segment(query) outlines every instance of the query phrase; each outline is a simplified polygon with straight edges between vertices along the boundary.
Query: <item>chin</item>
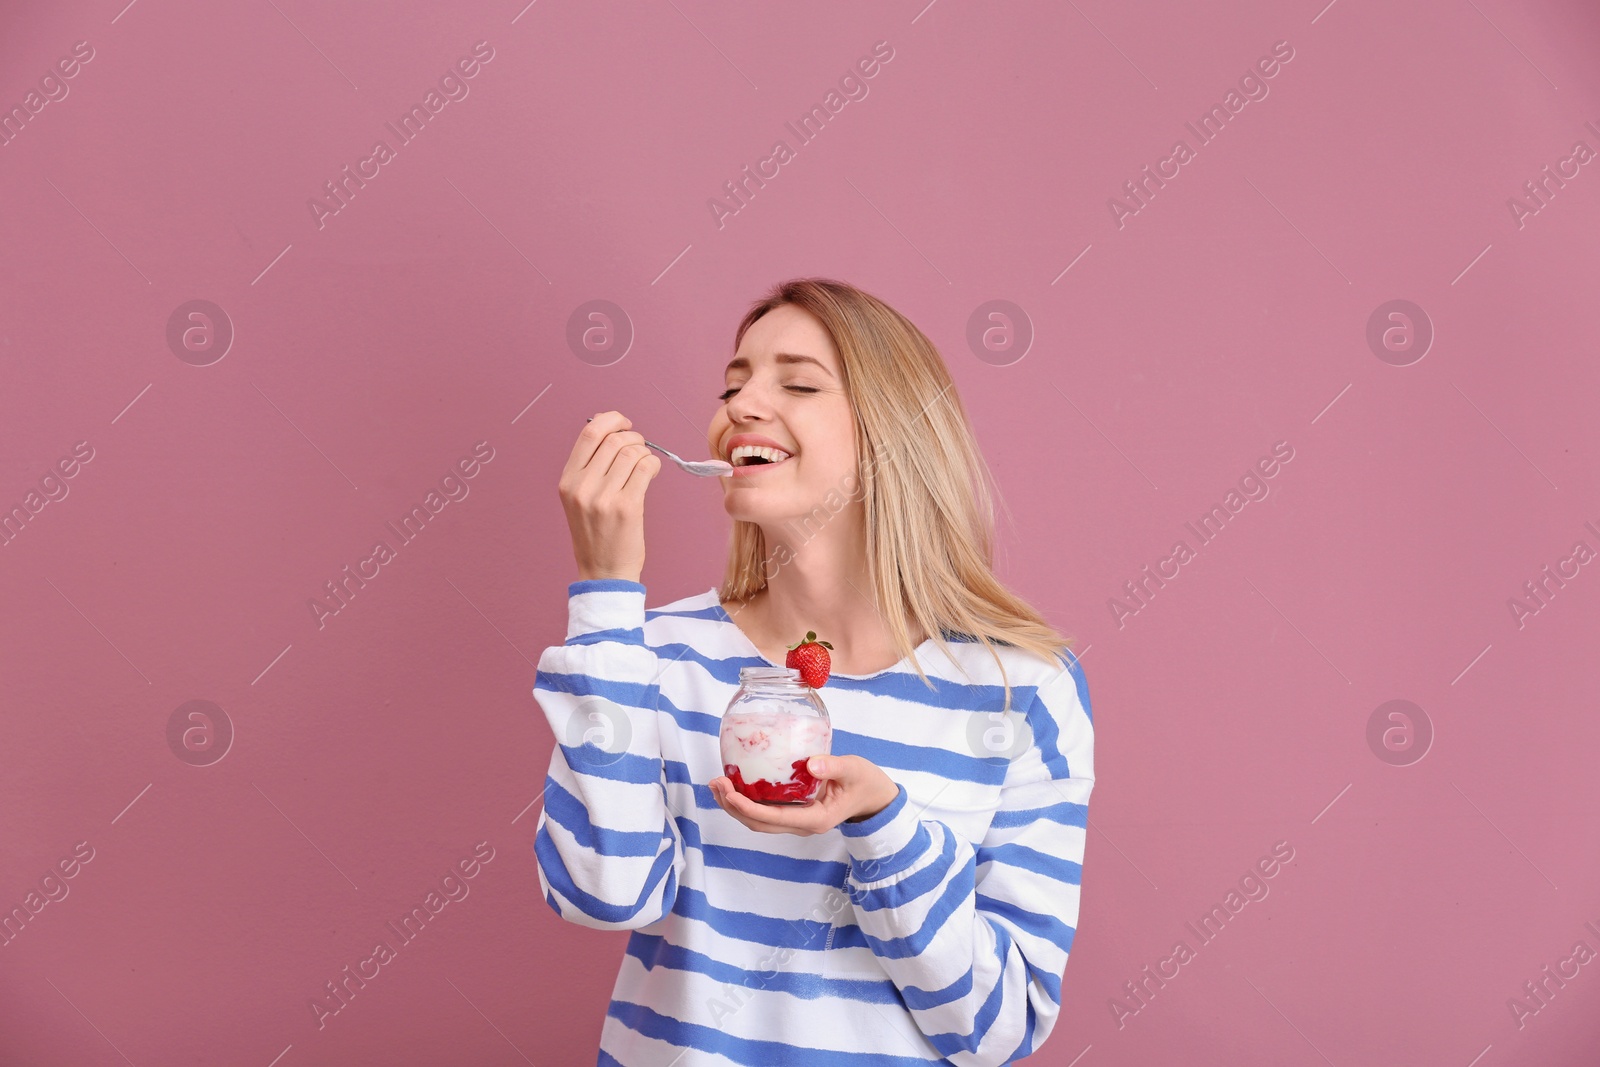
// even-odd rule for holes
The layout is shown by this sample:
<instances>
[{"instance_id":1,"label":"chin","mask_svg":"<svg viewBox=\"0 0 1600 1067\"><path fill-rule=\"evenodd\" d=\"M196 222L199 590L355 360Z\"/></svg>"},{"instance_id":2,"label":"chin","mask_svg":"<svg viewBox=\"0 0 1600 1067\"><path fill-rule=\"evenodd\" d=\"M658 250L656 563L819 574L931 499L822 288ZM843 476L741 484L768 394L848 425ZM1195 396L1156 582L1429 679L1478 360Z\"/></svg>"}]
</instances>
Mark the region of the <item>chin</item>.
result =
<instances>
[{"instance_id":1,"label":"chin","mask_svg":"<svg viewBox=\"0 0 1600 1067\"><path fill-rule=\"evenodd\" d=\"M772 509L761 507L750 501L740 501L732 498L724 499L724 510L733 520L748 522L762 526L766 526L782 520L774 514Z\"/></svg>"},{"instance_id":2,"label":"chin","mask_svg":"<svg viewBox=\"0 0 1600 1067\"><path fill-rule=\"evenodd\" d=\"M734 520L749 522L765 528L772 528L794 518L797 513L803 514L805 509L796 507L793 501L779 499L781 494L767 494L740 489L728 491L724 499L724 510Z\"/></svg>"}]
</instances>

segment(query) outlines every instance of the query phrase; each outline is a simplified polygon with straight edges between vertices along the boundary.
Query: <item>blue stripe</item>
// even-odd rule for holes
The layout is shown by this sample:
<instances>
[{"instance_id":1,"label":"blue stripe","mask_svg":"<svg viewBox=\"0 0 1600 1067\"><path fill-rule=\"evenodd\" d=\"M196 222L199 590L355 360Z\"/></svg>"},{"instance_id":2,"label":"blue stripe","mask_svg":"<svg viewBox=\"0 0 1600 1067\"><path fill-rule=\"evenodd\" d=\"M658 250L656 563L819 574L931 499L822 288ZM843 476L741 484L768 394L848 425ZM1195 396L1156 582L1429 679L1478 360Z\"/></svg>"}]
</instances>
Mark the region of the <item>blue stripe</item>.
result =
<instances>
[{"instance_id":1,"label":"blue stripe","mask_svg":"<svg viewBox=\"0 0 1600 1067\"><path fill-rule=\"evenodd\" d=\"M1035 982L1042 986L1051 1000L1059 1006L1061 1000L1062 976L1044 968L1028 958L1024 957L1028 972ZM996 923L989 924L997 930L1001 929Z\"/></svg>"},{"instance_id":2,"label":"blue stripe","mask_svg":"<svg viewBox=\"0 0 1600 1067\"><path fill-rule=\"evenodd\" d=\"M692 780L686 762L664 758L662 762L666 783L688 786L693 792L696 808L707 809L720 808L710 790L709 786Z\"/></svg>"},{"instance_id":3,"label":"blue stripe","mask_svg":"<svg viewBox=\"0 0 1600 1067\"><path fill-rule=\"evenodd\" d=\"M706 954L673 944L661 936L633 932L625 954L636 957L648 970L658 966L705 975L712 979L746 988L782 992L804 999L841 998L864 1003L895 1005L900 1004L900 994L892 982L885 980L827 978L807 971L783 971L778 961L754 971L725 963Z\"/></svg>"},{"instance_id":4,"label":"blue stripe","mask_svg":"<svg viewBox=\"0 0 1600 1067\"><path fill-rule=\"evenodd\" d=\"M571 695L599 697L620 705L655 710L659 695L659 687L654 684L645 685L641 683L613 681L584 674L564 673L539 670L536 675L535 691L566 693Z\"/></svg>"},{"instance_id":5,"label":"blue stripe","mask_svg":"<svg viewBox=\"0 0 1600 1067\"><path fill-rule=\"evenodd\" d=\"M991 786L1002 785L1007 761L991 757L978 758L968 753L960 753L934 747L911 744L867 736L835 728L833 732L832 753L842 755L849 754L858 755L885 769L916 770L959 782Z\"/></svg>"},{"instance_id":6,"label":"blue stripe","mask_svg":"<svg viewBox=\"0 0 1600 1067\"><path fill-rule=\"evenodd\" d=\"M682 917L703 922L725 937L773 947L819 950L823 947L832 924L809 919L786 920L749 912L718 908L710 903L705 893L686 885L678 895L673 911ZM841 926L835 936L835 944L840 945L839 935L849 928Z\"/></svg>"},{"instance_id":7,"label":"blue stripe","mask_svg":"<svg viewBox=\"0 0 1600 1067\"><path fill-rule=\"evenodd\" d=\"M569 746L558 742L558 747L569 765L576 773L608 780L642 784L658 783L661 778L661 760L633 753L615 753L596 745Z\"/></svg>"},{"instance_id":8,"label":"blue stripe","mask_svg":"<svg viewBox=\"0 0 1600 1067\"><path fill-rule=\"evenodd\" d=\"M909 794L903 784L897 784L895 796L878 812L857 822L846 821L839 823L837 828L842 835L848 838L856 838L868 836L888 826L893 820L909 804Z\"/></svg>"},{"instance_id":9,"label":"blue stripe","mask_svg":"<svg viewBox=\"0 0 1600 1067\"><path fill-rule=\"evenodd\" d=\"M941 750L878 740L835 728L831 748L833 755L859 754L884 770L922 771L956 781L996 787L1003 783L1006 761L987 757L981 760ZM709 789L691 776L686 763L680 760L663 759L668 782L692 786L695 792L697 807L708 809L719 808Z\"/></svg>"},{"instance_id":10,"label":"blue stripe","mask_svg":"<svg viewBox=\"0 0 1600 1067\"><path fill-rule=\"evenodd\" d=\"M718 605L696 609L673 610L667 609L646 609L646 621L662 617L721 621L727 618L725 611Z\"/></svg>"},{"instance_id":11,"label":"blue stripe","mask_svg":"<svg viewBox=\"0 0 1600 1067\"><path fill-rule=\"evenodd\" d=\"M970 966L963 976L942 989L930 992L914 986L906 986L902 992L907 1007L914 1010L926 1010L967 997L972 990L975 970Z\"/></svg>"},{"instance_id":12,"label":"blue stripe","mask_svg":"<svg viewBox=\"0 0 1600 1067\"><path fill-rule=\"evenodd\" d=\"M721 712L715 715L703 712L679 709L666 694L660 694L658 710L671 716L681 730L708 735L714 738L720 734Z\"/></svg>"},{"instance_id":13,"label":"blue stripe","mask_svg":"<svg viewBox=\"0 0 1600 1067\"><path fill-rule=\"evenodd\" d=\"M683 1022L645 1006L617 999L611 1002L607 1014L632 1030L678 1048L690 1048L719 1054L747 1067L771 1067L776 1063L788 1067L837 1067L842 1064L858 1067L926 1067L930 1060L880 1053L846 1052L795 1045L783 1042L736 1037L717 1028ZM729 1016L738 1009L729 1007Z\"/></svg>"},{"instance_id":14,"label":"blue stripe","mask_svg":"<svg viewBox=\"0 0 1600 1067\"><path fill-rule=\"evenodd\" d=\"M975 1051L1002 1008L1005 990L1004 971L1007 950L1010 943L1009 937L996 937L996 947L1000 968L995 983L984 1003L975 1016L973 1030L964 1036L953 1032L929 1035L929 1040L940 1052L948 1057L962 1052L971 1053Z\"/></svg>"},{"instance_id":15,"label":"blue stripe","mask_svg":"<svg viewBox=\"0 0 1600 1067\"><path fill-rule=\"evenodd\" d=\"M890 959L899 959L917 955L928 948L952 913L963 905L974 895L972 873L976 866L970 855L966 862L953 873L944 891L931 907L920 928L910 935L888 939L878 939L869 933L865 934L867 943L877 955Z\"/></svg>"},{"instance_id":16,"label":"blue stripe","mask_svg":"<svg viewBox=\"0 0 1600 1067\"><path fill-rule=\"evenodd\" d=\"M956 782L995 787L1003 785L1008 761L1002 757L979 757L928 746L922 746L873 737L840 729L835 725L831 751L837 755L859 755L882 768L889 769L925 771ZM681 729L715 738L720 735L721 716L683 710L676 707L664 693L659 698L660 710L673 718ZM1066 760L1057 753L1053 759L1046 753L1044 759L1053 766L1057 778L1070 777Z\"/></svg>"},{"instance_id":17,"label":"blue stripe","mask_svg":"<svg viewBox=\"0 0 1600 1067\"><path fill-rule=\"evenodd\" d=\"M1075 928L1052 915L1043 914L1022 909L1008 901L984 895L980 892L975 894L976 904L978 908L1006 918L1015 926L1030 934L1053 943L1065 953L1070 951Z\"/></svg>"},{"instance_id":18,"label":"blue stripe","mask_svg":"<svg viewBox=\"0 0 1600 1067\"><path fill-rule=\"evenodd\" d=\"M913 673L895 671L860 680L834 674L828 679L827 688L869 693L948 710L997 711L1003 707L1004 693L1003 687L978 683L957 682L930 675L931 688ZM691 662L699 665L716 680L737 687L740 668L770 666L769 661L759 656L742 655L723 657L710 656L683 642L669 642L649 646L664 663ZM1014 686L1014 704L1031 697L1035 690L1032 686Z\"/></svg>"},{"instance_id":19,"label":"blue stripe","mask_svg":"<svg viewBox=\"0 0 1600 1067\"><path fill-rule=\"evenodd\" d=\"M704 865L792 883L809 883L833 887L840 884L848 868L845 862L794 857L717 843L702 843L700 827L690 818L679 816L676 820L685 847L701 849Z\"/></svg>"},{"instance_id":20,"label":"blue stripe","mask_svg":"<svg viewBox=\"0 0 1600 1067\"><path fill-rule=\"evenodd\" d=\"M577 907L586 915L600 922L617 924L632 922L652 902L655 888L665 876L666 884L662 899L663 906L670 906L678 892L676 872L673 866L674 850L669 848L662 852L652 866L636 899L630 904L615 904L596 897L576 885L545 827L541 827L534 844L537 860L551 888Z\"/></svg>"},{"instance_id":21,"label":"blue stripe","mask_svg":"<svg viewBox=\"0 0 1600 1067\"><path fill-rule=\"evenodd\" d=\"M882 880L900 874L928 852L932 844L930 831L925 823L919 822L907 844L896 853L882 859L854 860L851 867L858 881L863 883ZM910 884L908 880L900 885Z\"/></svg>"},{"instance_id":22,"label":"blue stripe","mask_svg":"<svg viewBox=\"0 0 1600 1067\"><path fill-rule=\"evenodd\" d=\"M997 810L991 822L991 829L1004 829L1029 825L1038 820L1047 820L1086 829L1087 805L1069 801L1059 803L1040 808L1005 810Z\"/></svg>"},{"instance_id":23,"label":"blue stripe","mask_svg":"<svg viewBox=\"0 0 1600 1067\"><path fill-rule=\"evenodd\" d=\"M1068 763L1060 750L1060 732L1055 717L1036 692L1034 699L1027 706L1025 716L1035 745L1040 749L1043 762L1053 778L1066 778L1072 776Z\"/></svg>"},{"instance_id":24,"label":"blue stripe","mask_svg":"<svg viewBox=\"0 0 1600 1067\"><path fill-rule=\"evenodd\" d=\"M607 642L616 642L640 645L644 643L643 629L639 627L625 629L617 628L595 631L568 638L565 643L569 646L597 644Z\"/></svg>"},{"instance_id":25,"label":"blue stripe","mask_svg":"<svg viewBox=\"0 0 1600 1067\"><path fill-rule=\"evenodd\" d=\"M1081 864L1072 860L1049 855L1024 845L1015 843L1008 843L987 848L981 847L976 849L977 863L993 861L1029 871L1060 882L1076 886L1081 885Z\"/></svg>"},{"instance_id":26,"label":"blue stripe","mask_svg":"<svg viewBox=\"0 0 1600 1067\"><path fill-rule=\"evenodd\" d=\"M1069 668L1075 683L1078 698L1083 707L1085 714L1092 726L1093 722L1089 689L1086 676L1076 655L1067 648L1066 655L1070 660Z\"/></svg>"},{"instance_id":27,"label":"blue stripe","mask_svg":"<svg viewBox=\"0 0 1600 1067\"><path fill-rule=\"evenodd\" d=\"M909 876L883 887L862 890L851 895L858 908L866 912L905 906L938 888L950 871L955 861L956 847L953 833L947 829L941 834L942 843L939 855L932 861ZM922 847L924 852L931 846L931 836L924 825L917 832L926 839Z\"/></svg>"},{"instance_id":28,"label":"blue stripe","mask_svg":"<svg viewBox=\"0 0 1600 1067\"><path fill-rule=\"evenodd\" d=\"M576 581L569 584L568 589L569 598L577 595L601 592L626 592L643 594L646 590L645 586L638 582L616 579L590 579Z\"/></svg>"},{"instance_id":29,"label":"blue stripe","mask_svg":"<svg viewBox=\"0 0 1600 1067\"><path fill-rule=\"evenodd\" d=\"M913 672L896 671L864 679L830 676L826 687L867 693L949 710L980 712L1002 711L1004 705L1004 687L996 685L953 681L929 674L928 679L932 688ZM1014 707L1033 696L1035 686L1012 686Z\"/></svg>"},{"instance_id":30,"label":"blue stripe","mask_svg":"<svg viewBox=\"0 0 1600 1067\"><path fill-rule=\"evenodd\" d=\"M636 858L655 855L659 849L663 833L655 831L622 831L593 825L583 802L547 775L545 797L545 814L547 819L556 821L572 835L578 844L604 856Z\"/></svg>"},{"instance_id":31,"label":"blue stripe","mask_svg":"<svg viewBox=\"0 0 1600 1067\"><path fill-rule=\"evenodd\" d=\"M1017 1059L1023 1058L1035 1051L1032 1046L1037 1018L1037 1013L1030 1001L1027 1009L1025 1031L1023 1038L1017 1047L1005 1061L1008 1064Z\"/></svg>"},{"instance_id":32,"label":"blue stripe","mask_svg":"<svg viewBox=\"0 0 1600 1067\"><path fill-rule=\"evenodd\" d=\"M718 681L734 686L739 685L739 669L746 667L765 667L770 665L765 659L758 656L719 658L708 656L689 645L681 643L666 643L649 646L662 662L664 671L667 664L686 663L697 663Z\"/></svg>"},{"instance_id":33,"label":"blue stripe","mask_svg":"<svg viewBox=\"0 0 1600 1067\"><path fill-rule=\"evenodd\" d=\"M1005 782L1006 759L1001 757L976 757L928 745L917 745L859 734L834 726L834 755L857 755L879 766L907 771L925 771L960 782L982 785L999 785ZM658 693L658 709L670 715L680 729L716 738L722 732L722 713L695 712L678 707L666 693ZM1058 777L1071 777L1066 772L1067 762L1057 755L1055 765L1062 769ZM960 710L981 713L983 709L952 709L936 704L930 704L943 710ZM1017 686L1012 690L1020 695L1031 692L1027 686ZM1051 722L1050 737L1058 733ZM833 686L836 678L829 678L826 685Z\"/></svg>"}]
</instances>

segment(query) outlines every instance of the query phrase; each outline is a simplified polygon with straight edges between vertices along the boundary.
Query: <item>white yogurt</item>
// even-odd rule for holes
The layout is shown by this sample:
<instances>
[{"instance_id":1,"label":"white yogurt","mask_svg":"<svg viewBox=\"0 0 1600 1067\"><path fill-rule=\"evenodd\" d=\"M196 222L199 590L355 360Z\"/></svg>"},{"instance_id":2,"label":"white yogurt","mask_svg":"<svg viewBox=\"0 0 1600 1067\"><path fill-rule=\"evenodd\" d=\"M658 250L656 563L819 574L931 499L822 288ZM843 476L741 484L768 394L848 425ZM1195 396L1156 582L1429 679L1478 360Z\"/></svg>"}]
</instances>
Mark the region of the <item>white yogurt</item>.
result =
<instances>
[{"instance_id":1,"label":"white yogurt","mask_svg":"<svg viewBox=\"0 0 1600 1067\"><path fill-rule=\"evenodd\" d=\"M741 711L725 714L721 729L721 747L723 763L736 765L744 781L750 783L763 779L777 783L789 782L794 774L793 761L830 752L831 725L816 715L796 715L784 712Z\"/></svg>"}]
</instances>

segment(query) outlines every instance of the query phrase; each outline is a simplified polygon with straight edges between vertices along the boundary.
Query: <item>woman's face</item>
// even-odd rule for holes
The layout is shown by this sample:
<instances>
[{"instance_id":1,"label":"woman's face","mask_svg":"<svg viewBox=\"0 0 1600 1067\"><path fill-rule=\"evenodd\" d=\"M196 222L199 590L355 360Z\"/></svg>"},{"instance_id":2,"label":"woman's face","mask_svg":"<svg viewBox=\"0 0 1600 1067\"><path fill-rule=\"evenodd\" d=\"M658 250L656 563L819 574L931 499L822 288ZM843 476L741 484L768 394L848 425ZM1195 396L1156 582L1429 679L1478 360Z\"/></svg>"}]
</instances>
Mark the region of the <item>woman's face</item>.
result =
<instances>
[{"instance_id":1,"label":"woman's face","mask_svg":"<svg viewBox=\"0 0 1600 1067\"><path fill-rule=\"evenodd\" d=\"M734 464L733 476L722 479L725 509L735 519L756 523L769 532L769 540L793 540L794 533L781 528L784 523L802 519L813 537L819 525L840 509L840 498L858 497L855 421L837 350L820 320L799 306L785 304L765 314L746 330L733 361L725 368L725 394L708 430L708 442L715 456Z\"/></svg>"}]
</instances>

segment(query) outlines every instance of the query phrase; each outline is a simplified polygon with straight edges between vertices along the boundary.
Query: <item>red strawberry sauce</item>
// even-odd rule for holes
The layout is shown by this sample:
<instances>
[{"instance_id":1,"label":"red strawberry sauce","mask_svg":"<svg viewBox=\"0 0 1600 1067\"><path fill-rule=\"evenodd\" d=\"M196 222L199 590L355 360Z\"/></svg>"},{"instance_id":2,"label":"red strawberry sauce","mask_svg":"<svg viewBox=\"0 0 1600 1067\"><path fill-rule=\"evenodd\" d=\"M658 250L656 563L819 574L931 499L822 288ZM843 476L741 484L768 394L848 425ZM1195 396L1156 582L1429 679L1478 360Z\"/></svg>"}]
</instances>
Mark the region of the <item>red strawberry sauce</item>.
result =
<instances>
[{"instance_id":1,"label":"red strawberry sauce","mask_svg":"<svg viewBox=\"0 0 1600 1067\"><path fill-rule=\"evenodd\" d=\"M725 764L724 771L738 793L758 802L777 803L803 803L814 794L819 782L807 769L808 756L793 761L793 771L790 780L778 784L766 779L759 779L753 782L744 782L737 764Z\"/></svg>"}]
</instances>

